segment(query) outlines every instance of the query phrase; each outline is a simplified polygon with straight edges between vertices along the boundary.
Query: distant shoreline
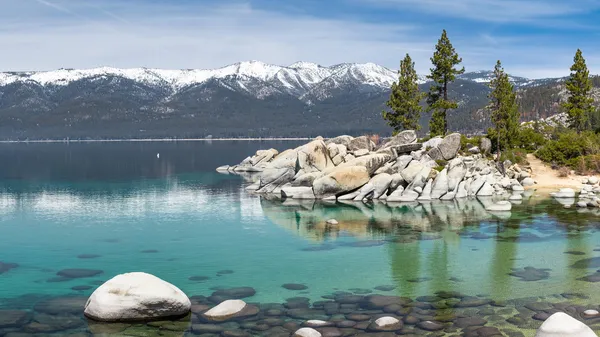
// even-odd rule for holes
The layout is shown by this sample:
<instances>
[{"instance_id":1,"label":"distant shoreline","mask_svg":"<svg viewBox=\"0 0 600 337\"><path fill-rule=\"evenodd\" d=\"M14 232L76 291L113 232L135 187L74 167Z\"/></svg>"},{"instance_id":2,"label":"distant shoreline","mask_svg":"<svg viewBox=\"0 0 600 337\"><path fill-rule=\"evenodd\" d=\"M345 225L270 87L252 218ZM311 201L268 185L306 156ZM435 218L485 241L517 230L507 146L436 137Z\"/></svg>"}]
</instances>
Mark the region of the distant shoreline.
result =
<instances>
[{"instance_id":1,"label":"distant shoreline","mask_svg":"<svg viewBox=\"0 0 600 337\"><path fill-rule=\"evenodd\" d=\"M193 138L171 139L151 139L153 138L145 139L101 139L79 140L6 140L0 141L0 143L81 143L104 142L180 142L187 141L185 142L194 141L285 141L308 140L313 139L309 137L296 138L276 137L271 138Z\"/></svg>"}]
</instances>

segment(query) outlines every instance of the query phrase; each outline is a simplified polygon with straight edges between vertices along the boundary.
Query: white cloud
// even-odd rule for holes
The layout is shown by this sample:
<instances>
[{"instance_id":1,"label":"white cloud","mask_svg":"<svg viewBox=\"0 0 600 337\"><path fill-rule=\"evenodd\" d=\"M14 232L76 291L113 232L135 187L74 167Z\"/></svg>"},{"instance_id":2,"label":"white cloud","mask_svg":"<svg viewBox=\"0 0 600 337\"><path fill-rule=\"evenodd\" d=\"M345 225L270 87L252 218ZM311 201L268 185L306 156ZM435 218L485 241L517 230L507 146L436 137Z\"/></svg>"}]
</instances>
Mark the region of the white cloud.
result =
<instances>
[{"instance_id":1,"label":"white cloud","mask_svg":"<svg viewBox=\"0 0 600 337\"><path fill-rule=\"evenodd\" d=\"M406 52L414 58L418 73L427 73L430 66L429 58L440 32L416 17L411 21L366 22L355 18L318 18L305 14L259 10L246 3L213 3L177 5L159 5L144 1L42 0L0 0L0 70L45 70L61 68L87 68L101 66L175 68L214 68L245 60L254 60L283 65L302 60L328 65L346 62L373 62L395 69ZM501 59L511 74L532 77L546 77L567 74L575 49L580 46L589 58L592 73L600 63L594 56L599 51L591 39L581 46L560 44L550 36L504 36L486 31L485 27L476 27L469 32L448 27L450 36L468 71L492 68L497 58ZM465 5L475 0L456 0L448 11L452 12L459 3ZM483 4L491 6L499 6L500 0L483 0ZM433 6L439 0L423 0ZM397 0L399 4L418 0Z\"/></svg>"}]
</instances>

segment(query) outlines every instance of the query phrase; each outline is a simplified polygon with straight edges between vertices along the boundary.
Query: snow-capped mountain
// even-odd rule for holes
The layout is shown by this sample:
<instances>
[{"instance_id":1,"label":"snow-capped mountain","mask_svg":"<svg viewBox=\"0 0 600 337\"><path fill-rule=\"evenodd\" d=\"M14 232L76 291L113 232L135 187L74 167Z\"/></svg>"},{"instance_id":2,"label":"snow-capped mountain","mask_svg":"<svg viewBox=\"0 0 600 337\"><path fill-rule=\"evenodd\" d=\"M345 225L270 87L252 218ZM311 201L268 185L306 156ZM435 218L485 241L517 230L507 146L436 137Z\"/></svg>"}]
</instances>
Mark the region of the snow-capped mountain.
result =
<instances>
[{"instance_id":1,"label":"snow-capped mountain","mask_svg":"<svg viewBox=\"0 0 600 337\"><path fill-rule=\"evenodd\" d=\"M397 71L372 63L344 63L331 66L323 66L308 62L298 62L285 66L274 65L256 61L246 61L215 69L198 69L174 70L143 68L124 69L105 67L89 69L62 69L51 71L8 72L0 73L0 139L88 137L95 138L153 137L252 136L277 136L336 135L341 133L360 134L369 132L388 133L389 129L381 117L391 84L397 80ZM470 116L486 104L491 71L480 71L461 75L450 87L451 96L459 102L459 108L453 112L449 122L457 130L468 130L480 127ZM557 79L533 80L511 76L511 80L521 89L541 83L556 83ZM427 92L429 84L425 76L418 76L421 89ZM427 118L424 114L424 126Z\"/></svg>"}]
</instances>

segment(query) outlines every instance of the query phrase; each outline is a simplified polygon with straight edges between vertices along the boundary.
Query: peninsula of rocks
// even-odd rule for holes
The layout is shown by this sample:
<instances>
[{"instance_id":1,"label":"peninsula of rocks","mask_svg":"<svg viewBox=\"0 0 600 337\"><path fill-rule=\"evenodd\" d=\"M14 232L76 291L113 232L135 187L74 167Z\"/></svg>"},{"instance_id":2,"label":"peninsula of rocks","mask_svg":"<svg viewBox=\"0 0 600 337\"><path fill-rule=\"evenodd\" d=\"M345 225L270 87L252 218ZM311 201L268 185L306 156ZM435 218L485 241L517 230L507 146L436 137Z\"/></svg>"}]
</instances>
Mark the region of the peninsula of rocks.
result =
<instances>
[{"instance_id":1,"label":"peninsula of rocks","mask_svg":"<svg viewBox=\"0 0 600 337\"><path fill-rule=\"evenodd\" d=\"M536 184L528 170L510 162L498 163L490 157L491 141L482 137L480 143L461 150L461 135L456 133L419 142L415 131L407 130L376 145L368 136L354 137L345 135L326 140L319 137L302 146L280 152L274 149L260 150L237 165L218 167L217 171L223 173L245 174L249 172L258 177L247 189L259 194L279 195L283 198L361 201L375 199L390 202L406 202L436 200L449 200L471 197L496 197L498 201L489 204L489 210L508 211L512 207L506 200L521 200L524 187Z\"/></svg>"}]
</instances>

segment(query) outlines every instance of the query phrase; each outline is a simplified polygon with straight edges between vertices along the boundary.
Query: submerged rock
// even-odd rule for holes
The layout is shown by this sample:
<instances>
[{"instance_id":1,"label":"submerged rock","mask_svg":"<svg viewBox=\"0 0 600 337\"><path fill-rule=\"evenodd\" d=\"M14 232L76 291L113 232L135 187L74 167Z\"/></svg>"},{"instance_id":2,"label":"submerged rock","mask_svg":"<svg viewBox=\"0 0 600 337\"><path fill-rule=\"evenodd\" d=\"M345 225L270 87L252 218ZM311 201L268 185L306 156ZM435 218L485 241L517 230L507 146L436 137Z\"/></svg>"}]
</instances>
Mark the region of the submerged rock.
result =
<instances>
[{"instance_id":1,"label":"submerged rock","mask_svg":"<svg viewBox=\"0 0 600 337\"><path fill-rule=\"evenodd\" d=\"M11 270L12 269L17 268L19 265L15 263L7 263L0 261L0 274L2 274Z\"/></svg>"},{"instance_id":2,"label":"submerged rock","mask_svg":"<svg viewBox=\"0 0 600 337\"><path fill-rule=\"evenodd\" d=\"M517 277L524 281L538 281L548 279L550 275L548 271L551 269L539 269L532 267L526 267L521 270L513 269L513 272L509 273L509 275Z\"/></svg>"},{"instance_id":3,"label":"submerged rock","mask_svg":"<svg viewBox=\"0 0 600 337\"><path fill-rule=\"evenodd\" d=\"M323 335L316 330L312 328L306 327L298 330L291 336L294 337L320 337Z\"/></svg>"},{"instance_id":4,"label":"submerged rock","mask_svg":"<svg viewBox=\"0 0 600 337\"><path fill-rule=\"evenodd\" d=\"M256 306L247 305L243 300L226 300L202 314L202 317L210 321L224 321L229 320L234 318L238 318L252 316L258 314L259 310Z\"/></svg>"},{"instance_id":5,"label":"submerged rock","mask_svg":"<svg viewBox=\"0 0 600 337\"><path fill-rule=\"evenodd\" d=\"M598 337L588 326L563 312L557 312L548 318L540 327L537 331L535 337Z\"/></svg>"},{"instance_id":6,"label":"submerged rock","mask_svg":"<svg viewBox=\"0 0 600 337\"><path fill-rule=\"evenodd\" d=\"M85 306L84 314L88 317L97 321L112 322L147 320L184 315L190 312L191 303L187 296L177 287L154 276L146 273L136 272L118 275L105 283L93 292Z\"/></svg>"},{"instance_id":7,"label":"submerged rock","mask_svg":"<svg viewBox=\"0 0 600 337\"><path fill-rule=\"evenodd\" d=\"M58 272L57 275L63 277L71 279L78 278L83 278L92 277L103 273L103 271L101 270L83 269L65 269Z\"/></svg>"}]
</instances>

